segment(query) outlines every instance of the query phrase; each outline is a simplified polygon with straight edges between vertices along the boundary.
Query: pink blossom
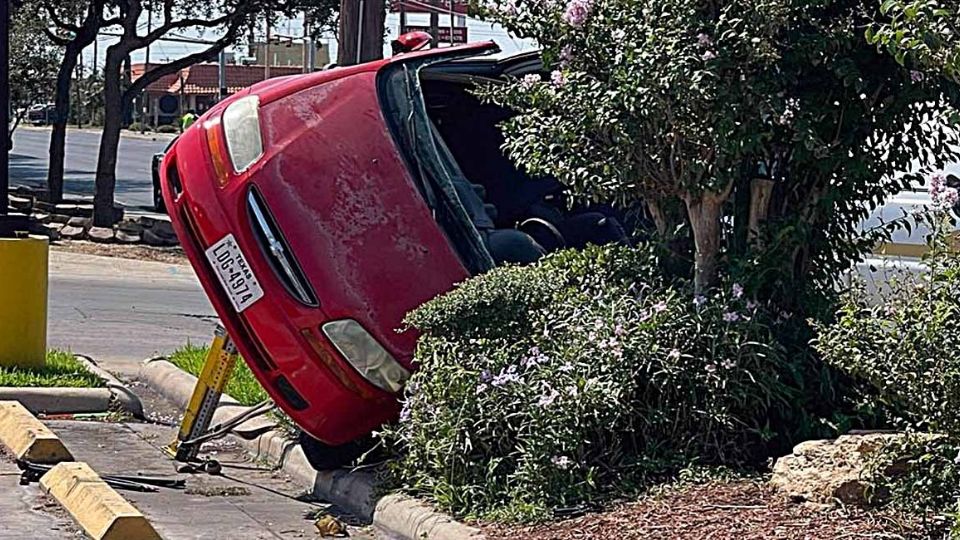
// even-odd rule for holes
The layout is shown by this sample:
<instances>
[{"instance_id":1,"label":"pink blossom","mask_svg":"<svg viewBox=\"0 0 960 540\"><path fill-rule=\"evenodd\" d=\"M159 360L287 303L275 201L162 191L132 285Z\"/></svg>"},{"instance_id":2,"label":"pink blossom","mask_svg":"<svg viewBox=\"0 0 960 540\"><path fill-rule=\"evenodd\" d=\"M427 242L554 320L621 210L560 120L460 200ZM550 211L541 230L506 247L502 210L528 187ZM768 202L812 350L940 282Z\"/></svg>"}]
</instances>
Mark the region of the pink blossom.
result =
<instances>
[{"instance_id":1,"label":"pink blossom","mask_svg":"<svg viewBox=\"0 0 960 540\"><path fill-rule=\"evenodd\" d=\"M561 65L567 65L573 61L575 57L572 45L564 45L560 52Z\"/></svg>"},{"instance_id":2,"label":"pink blossom","mask_svg":"<svg viewBox=\"0 0 960 540\"><path fill-rule=\"evenodd\" d=\"M711 46L713 44L712 40L709 35L704 33L700 33L697 37L698 43L700 46L707 47Z\"/></svg>"},{"instance_id":3,"label":"pink blossom","mask_svg":"<svg viewBox=\"0 0 960 540\"><path fill-rule=\"evenodd\" d=\"M563 16L564 21L574 28L578 28L582 27L589 15L592 7L592 0L569 0Z\"/></svg>"},{"instance_id":4,"label":"pink blossom","mask_svg":"<svg viewBox=\"0 0 960 540\"><path fill-rule=\"evenodd\" d=\"M740 318L739 314L735 312L725 312L723 315L723 320L726 322L735 322L739 320Z\"/></svg>"},{"instance_id":5,"label":"pink blossom","mask_svg":"<svg viewBox=\"0 0 960 540\"><path fill-rule=\"evenodd\" d=\"M551 74L551 84L555 87L559 88L565 85L567 81L565 74L559 70L554 70Z\"/></svg>"},{"instance_id":6,"label":"pink blossom","mask_svg":"<svg viewBox=\"0 0 960 540\"><path fill-rule=\"evenodd\" d=\"M715 52L711 50L707 50L701 55L701 59L704 61L709 61L717 58L717 56Z\"/></svg>"},{"instance_id":7,"label":"pink blossom","mask_svg":"<svg viewBox=\"0 0 960 540\"><path fill-rule=\"evenodd\" d=\"M924 75L921 71L912 70L910 73L911 80L915 83L918 83L923 81L924 79Z\"/></svg>"},{"instance_id":8,"label":"pink blossom","mask_svg":"<svg viewBox=\"0 0 960 540\"><path fill-rule=\"evenodd\" d=\"M551 461L553 465L560 469L566 469L571 466L572 462L567 456L560 456L558 457L552 457Z\"/></svg>"},{"instance_id":9,"label":"pink blossom","mask_svg":"<svg viewBox=\"0 0 960 540\"><path fill-rule=\"evenodd\" d=\"M706 296L700 295L696 295L694 298L693 302L695 306L700 307L705 304L706 304L707 300Z\"/></svg>"},{"instance_id":10,"label":"pink blossom","mask_svg":"<svg viewBox=\"0 0 960 540\"><path fill-rule=\"evenodd\" d=\"M668 309L668 305L666 301L660 301L651 308L657 313L661 313L667 310Z\"/></svg>"},{"instance_id":11,"label":"pink blossom","mask_svg":"<svg viewBox=\"0 0 960 540\"><path fill-rule=\"evenodd\" d=\"M531 73L524 76L521 81L521 86L527 89L531 88L541 82L540 76L536 74Z\"/></svg>"},{"instance_id":12,"label":"pink blossom","mask_svg":"<svg viewBox=\"0 0 960 540\"><path fill-rule=\"evenodd\" d=\"M956 188L948 187L946 183L946 177L942 174L935 174L931 176L931 183L929 193L934 206L941 209L948 209L956 206L960 197Z\"/></svg>"},{"instance_id":13,"label":"pink blossom","mask_svg":"<svg viewBox=\"0 0 960 540\"><path fill-rule=\"evenodd\" d=\"M681 358L681 352L677 349L675 348L670 351L669 351L667 355L667 359L674 361L679 360L680 356Z\"/></svg>"}]
</instances>

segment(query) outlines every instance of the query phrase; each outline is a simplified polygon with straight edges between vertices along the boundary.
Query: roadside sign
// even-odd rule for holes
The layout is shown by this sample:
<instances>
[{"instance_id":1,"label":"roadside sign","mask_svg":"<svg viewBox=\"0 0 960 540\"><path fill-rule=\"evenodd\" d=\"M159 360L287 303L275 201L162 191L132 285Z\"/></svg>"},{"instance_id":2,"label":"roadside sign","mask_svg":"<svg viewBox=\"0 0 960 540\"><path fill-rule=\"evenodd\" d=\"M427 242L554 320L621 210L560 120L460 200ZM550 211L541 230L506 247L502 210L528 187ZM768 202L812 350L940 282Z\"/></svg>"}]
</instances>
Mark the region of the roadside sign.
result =
<instances>
[{"instance_id":1,"label":"roadside sign","mask_svg":"<svg viewBox=\"0 0 960 540\"><path fill-rule=\"evenodd\" d=\"M434 11L445 14L449 14L451 2L448 0L436 0L432 2L429 0L391 0L389 4L391 12L398 12L402 9L407 13L430 13ZM453 11L457 14L464 15L468 14L469 0L454 0L453 5Z\"/></svg>"},{"instance_id":2,"label":"roadside sign","mask_svg":"<svg viewBox=\"0 0 960 540\"><path fill-rule=\"evenodd\" d=\"M459 44L466 44L468 39L467 27L453 27L453 42ZM448 26L439 26L438 29L437 41L444 43L450 43L450 32L451 28ZM430 33L430 26L407 25L402 28L402 33L406 33L420 31Z\"/></svg>"}]
</instances>

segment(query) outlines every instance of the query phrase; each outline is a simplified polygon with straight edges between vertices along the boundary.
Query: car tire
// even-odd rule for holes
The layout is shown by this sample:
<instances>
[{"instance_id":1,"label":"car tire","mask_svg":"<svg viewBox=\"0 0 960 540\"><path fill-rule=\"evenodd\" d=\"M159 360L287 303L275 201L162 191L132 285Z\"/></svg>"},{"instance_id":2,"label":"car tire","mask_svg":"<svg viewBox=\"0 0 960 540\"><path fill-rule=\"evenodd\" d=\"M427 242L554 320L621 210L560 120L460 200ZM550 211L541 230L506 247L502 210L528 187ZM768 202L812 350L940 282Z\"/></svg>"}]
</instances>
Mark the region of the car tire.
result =
<instances>
[{"instance_id":1,"label":"car tire","mask_svg":"<svg viewBox=\"0 0 960 540\"><path fill-rule=\"evenodd\" d=\"M299 436L299 442L309 463L314 469L323 470L336 469L348 465L362 455L371 448L370 441L364 438L341 445L335 446L329 445L318 440L302 431Z\"/></svg>"}]
</instances>

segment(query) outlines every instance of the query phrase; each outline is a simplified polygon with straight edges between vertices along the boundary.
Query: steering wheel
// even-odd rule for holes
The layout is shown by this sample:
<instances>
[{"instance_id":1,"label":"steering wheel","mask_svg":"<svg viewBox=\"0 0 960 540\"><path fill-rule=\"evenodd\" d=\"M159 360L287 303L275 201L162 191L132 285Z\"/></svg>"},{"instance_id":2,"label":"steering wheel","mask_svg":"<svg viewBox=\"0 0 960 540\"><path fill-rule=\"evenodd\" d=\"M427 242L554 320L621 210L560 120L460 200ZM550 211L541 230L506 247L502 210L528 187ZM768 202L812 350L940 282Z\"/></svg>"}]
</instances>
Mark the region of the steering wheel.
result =
<instances>
[{"instance_id":1,"label":"steering wheel","mask_svg":"<svg viewBox=\"0 0 960 540\"><path fill-rule=\"evenodd\" d=\"M548 252L558 250L566 247L566 240L560 231L551 223L544 219L536 217L530 217L518 224L516 228L533 238Z\"/></svg>"}]
</instances>

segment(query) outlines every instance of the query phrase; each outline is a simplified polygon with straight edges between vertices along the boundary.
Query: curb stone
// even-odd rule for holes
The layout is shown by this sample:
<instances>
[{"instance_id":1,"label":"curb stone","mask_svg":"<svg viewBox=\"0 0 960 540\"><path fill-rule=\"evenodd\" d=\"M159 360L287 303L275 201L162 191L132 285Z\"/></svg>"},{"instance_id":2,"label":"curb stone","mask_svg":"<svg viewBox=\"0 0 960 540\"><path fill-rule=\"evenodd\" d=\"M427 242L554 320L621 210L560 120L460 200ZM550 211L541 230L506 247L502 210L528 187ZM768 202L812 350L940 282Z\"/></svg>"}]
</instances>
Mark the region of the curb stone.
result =
<instances>
[{"instance_id":1,"label":"curb stone","mask_svg":"<svg viewBox=\"0 0 960 540\"><path fill-rule=\"evenodd\" d=\"M98 366L95 360L88 356L80 354L74 354L75 359L86 367L88 371L104 380L107 388L111 393L113 398L128 412L139 420L144 418L143 406L138 396L134 393L124 384L111 373Z\"/></svg>"},{"instance_id":2,"label":"curb stone","mask_svg":"<svg viewBox=\"0 0 960 540\"><path fill-rule=\"evenodd\" d=\"M375 475L368 471L343 470L317 471L310 466L300 446L287 438L279 431L271 429L252 439L238 438L245 449L256 457L263 457L275 464L280 464L281 470L311 491L313 495L343 507L360 517L370 521L377 528L409 540L484 540L485 536L479 529L457 522L451 517L436 511L423 502L404 495L390 494L378 498ZM197 379L160 356L143 361L139 370L139 379L181 408L187 407ZM235 400L224 393L212 423L219 423L247 409L237 404ZM260 417L245 424L246 431L257 432L275 424Z\"/></svg>"},{"instance_id":3,"label":"curb stone","mask_svg":"<svg viewBox=\"0 0 960 540\"><path fill-rule=\"evenodd\" d=\"M160 540L160 536L142 513L112 488L103 481L99 475L84 462L63 462L56 465L39 479L42 490L57 500L60 504L91 538L98 540Z\"/></svg>"},{"instance_id":4,"label":"curb stone","mask_svg":"<svg viewBox=\"0 0 960 540\"><path fill-rule=\"evenodd\" d=\"M0 401L0 443L11 451L17 459L24 459L38 463L54 463L73 459L73 457L63 444L59 437L43 424L20 403L16 401Z\"/></svg>"}]
</instances>

